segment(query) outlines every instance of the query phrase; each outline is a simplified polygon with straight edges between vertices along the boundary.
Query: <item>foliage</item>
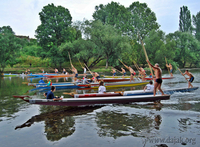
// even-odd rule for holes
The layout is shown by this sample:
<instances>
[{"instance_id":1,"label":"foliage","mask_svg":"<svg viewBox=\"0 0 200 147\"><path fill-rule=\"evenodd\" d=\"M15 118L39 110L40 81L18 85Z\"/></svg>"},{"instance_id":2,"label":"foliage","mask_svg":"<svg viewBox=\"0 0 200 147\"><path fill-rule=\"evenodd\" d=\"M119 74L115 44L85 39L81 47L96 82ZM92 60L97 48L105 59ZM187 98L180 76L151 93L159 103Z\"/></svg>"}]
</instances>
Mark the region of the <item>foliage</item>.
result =
<instances>
[{"instance_id":1,"label":"foliage","mask_svg":"<svg viewBox=\"0 0 200 147\"><path fill-rule=\"evenodd\" d=\"M184 32L190 32L191 33L192 32L191 17L190 11L189 11L187 6L184 6L180 8L179 24L179 31Z\"/></svg>"},{"instance_id":2,"label":"foliage","mask_svg":"<svg viewBox=\"0 0 200 147\"><path fill-rule=\"evenodd\" d=\"M0 28L0 53L1 51L0 58L0 73L2 73L3 72L5 67L6 67L6 65L10 64L11 66L16 63L16 60L15 60L18 55L19 51L19 50L21 47L20 43L19 45L18 42L19 44L19 39L15 37L14 32L13 32L11 27L9 26L4 26Z\"/></svg>"},{"instance_id":3,"label":"foliage","mask_svg":"<svg viewBox=\"0 0 200 147\"><path fill-rule=\"evenodd\" d=\"M200 43L195 38L193 35L187 32L183 32L177 31L175 33L171 33L167 35L167 38L171 40L171 42L175 42L175 46L172 48L176 49L174 50L175 56L173 60L178 63L181 67L185 67L185 66L187 62L192 66L192 64L195 64L195 66L199 66L199 61L198 61L200 54Z\"/></svg>"},{"instance_id":4,"label":"foliage","mask_svg":"<svg viewBox=\"0 0 200 147\"><path fill-rule=\"evenodd\" d=\"M195 29L195 36L198 41L200 41L200 12L198 12L196 16L194 14L193 17L193 25L195 26L194 31Z\"/></svg>"},{"instance_id":5,"label":"foliage","mask_svg":"<svg viewBox=\"0 0 200 147\"><path fill-rule=\"evenodd\" d=\"M36 33L36 37L40 46L42 47L41 53L41 57L44 58L49 57L56 67L58 63L61 67L61 65L64 60L64 59L58 48L63 42L69 41L73 41L76 36L75 31L76 30L70 27L72 18L70 14L69 10L61 6L56 7L54 4L47 4L49 5L43 7L42 12L39 13L41 22L41 25L37 27Z\"/></svg>"},{"instance_id":6,"label":"foliage","mask_svg":"<svg viewBox=\"0 0 200 147\"><path fill-rule=\"evenodd\" d=\"M134 2L127 8L131 13L131 23L133 28L135 28L134 32L133 33L132 38L135 34L135 38L137 35L138 32L143 40L148 34L151 30L156 30L160 27L158 23L156 22L157 20L155 13L151 11L151 10L147 5L146 3L140 3L137 1L138 2Z\"/></svg>"},{"instance_id":7,"label":"foliage","mask_svg":"<svg viewBox=\"0 0 200 147\"><path fill-rule=\"evenodd\" d=\"M99 20L104 24L108 24L114 26L115 28L120 30L125 33L128 33L132 28L130 24L131 16L130 12L122 5L121 5L118 3L112 1L112 2L107 4L107 5L100 4L100 5L95 7L95 11L92 16L93 16L94 20Z\"/></svg>"}]
</instances>

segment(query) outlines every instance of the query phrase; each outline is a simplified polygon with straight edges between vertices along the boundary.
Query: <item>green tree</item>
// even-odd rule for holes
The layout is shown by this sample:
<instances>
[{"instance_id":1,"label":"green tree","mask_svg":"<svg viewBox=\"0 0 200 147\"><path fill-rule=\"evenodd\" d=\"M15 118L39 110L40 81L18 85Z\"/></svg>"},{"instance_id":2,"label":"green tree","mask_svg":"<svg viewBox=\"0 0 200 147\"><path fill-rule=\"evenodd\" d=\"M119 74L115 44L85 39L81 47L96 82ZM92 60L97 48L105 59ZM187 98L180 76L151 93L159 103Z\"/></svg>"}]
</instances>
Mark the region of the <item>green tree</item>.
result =
<instances>
[{"instance_id":1,"label":"green tree","mask_svg":"<svg viewBox=\"0 0 200 147\"><path fill-rule=\"evenodd\" d=\"M192 34L188 32L184 32L176 31L175 33L171 33L167 35L167 39L168 37L171 41L174 40L176 44L176 46L174 52L175 54L174 61L178 63L181 67L185 67L186 66L186 62L189 66L192 66L193 63L196 67L200 65L198 60L200 55L200 44L196 38L195 40L195 38Z\"/></svg>"},{"instance_id":2,"label":"green tree","mask_svg":"<svg viewBox=\"0 0 200 147\"><path fill-rule=\"evenodd\" d=\"M41 55L43 58L48 57L50 57L52 61L55 65L59 64L61 65L64 60L58 49L59 46L63 43L67 41L73 41L74 30L70 27L72 18L70 13L69 10L61 6L54 6L54 4L47 4L49 5L43 7L42 12L39 13L41 24L36 30L36 37L40 46L42 47Z\"/></svg>"},{"instance_id":3,"label":"green tree","mask_svg":"<svg viewBox=\"0 0 200 147\"><path fill-rule=\"evenodd\" d=\"M102 22L98 21L94 21L92 24L91 35L91 41L95 43L97 47L98 53L98 54L103 55L106 59L106 67L107 69L109 62L111 65L115 65L118 58L120 58L121 54L127 50L129 48L131 48L130 45L128 38L126 36L122 36L122 34L117 29L110 25L103 25Z\"/></svg>"},{"instance_id":4,"label":"green tree","mask_svg":"<svg viewBox=\"0 0 200 147\"><path fill-rule=\"evenodd\" d=\"M149 34L144 40L145 44L145 46L149 59L152 63L158 63L161 65L159 66L165 67L165 57L167 57L169 59L168 57L173 57L174 55L173 50L170 48L166 48L165 39L165 33L163 31L159 30L152 30Z\"/></svg>"},{"instance_id":5,"label":"green tree","mask_svg":"<svg viewBox=\"0 0 200 147\"><path fill-rule=\"evenodd\" d=\"M198 12L196 16L194 14L193 17L193 25L195 26L194 31L195 29L195 36L198 41L200 41L200 12Z\"/></svg>"},{"instance_id":6,"label":"green tree","mask_svg":"<svg viewBox=\"0 0 200 147\"><path fill-rule=\"evenodd\" d=\"M136 35L135 36L136 38L137 34L138 33L139 33L142 39L142 40L148 35L151 30L155 30L159 29L160 25L156 22L157 20L155 13L151 11L151 10L147 5L146 3L140 3L137 1L138 2L134 2L127 8L131 13L131 24L134 29L135 27L135 29L132 36Z\"/></svg>"},{"instance_id":7,"label":"green tree","mask_svg":"<svg viewBox=\"0 0 200 147\"><path fill-rule=\"evenodd\" d=\"M112 2L107 4L107 5L100 4L100 5L95 7L95 11L96 10L93 14L93 18L96 20L100 20L103 24L107 24L111 25L125 33L128 33L132 28L131 24L130 26L131 15L129 11L122 5L121 5L118 3L112 1Z\"/></svg>"},{"instance_id":8,"label":"green tree","mask_svg":"<svg viewBox=\"0 0 200 147\"><path fill-rule=\"evenodd\" d=\"M184 6L180 8L179 24L179 31L184 32L189 32L191 33L192 31L191 18L190 9L189 11L187 6Z\"/></svg>"},{"instance_id":9,"label":"green tree","mask_svg":"<svg viewBox=\"0 0 200 147\"><path fill-rule=\"evenodd\" d=\"M0 53L1 51L0 58L0 73L3 73L5 67L9 64L12 66L16 62L16 58L19 54L19 49L20 51L21 45L17 43L20 42L19 38L16 38L12 29L10 26L4 26L0 28Z\"/></svg>"}]
</instances>

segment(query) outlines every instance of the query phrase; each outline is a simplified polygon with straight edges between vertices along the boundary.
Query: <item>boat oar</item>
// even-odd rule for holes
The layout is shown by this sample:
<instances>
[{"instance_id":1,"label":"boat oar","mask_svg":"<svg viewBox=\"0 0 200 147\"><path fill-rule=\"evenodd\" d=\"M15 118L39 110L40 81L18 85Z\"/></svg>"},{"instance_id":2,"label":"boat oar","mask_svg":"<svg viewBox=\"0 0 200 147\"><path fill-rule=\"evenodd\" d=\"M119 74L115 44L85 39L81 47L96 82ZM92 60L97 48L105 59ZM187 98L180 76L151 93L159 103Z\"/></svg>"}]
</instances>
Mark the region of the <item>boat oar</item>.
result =
<instances>
[{"instance_id":1,"label":"boat oar","mask_svg":"<svg viewBox=\"0 0 200 147\"><path fill-rule=\"evenodd\" d=\"M128 66L123 63L119 58L118 60L129 70Z\"/></svg>"},{"instance_id":2,"label":"boat oar","mask_svg":"<svg viewBox=\"0 0 200 147\"><path fill-rule=\"evenodd\" d=\"M110 66L119 72L122 73L122 72L112 66Z\"/></svg>"},{"instance_id":3,"label":"boat oar","mask_svg":"<svg viewBox=\"0 0 200 147\"><path fill-rule=\"evenodd\" d=\"M91 71L89 69L85 63L84 64L90 73L92 75L93 75Z\"/></svg>"},{"instance_id":4,"label":"boat oar","mask_svg":"<svg viewBox=\"0 0 200 147\"><path fill-rule=\"evenodd\" d=\"M71 60L71 58L69 52L68 53L70 61L71 67L73 67Z\"/></svg>"},{"instance_id":5,"label":"boat oar","mask_svg":"<svg viewBox=\"0 0 200 147\"><path fill-rule=\"evenodd\" d=\"M71 93L63 92L63 94L70 95L70 96L74 96L75 93L73 92Z\"/></svg>"},{"instance_id":6,"label":"boat oar","mask_svg":"<svg viewBox=\"0 0 200 147\"><path fill-rule=\"evenodd\" d=\"M148 60L149 61L147 53L142 40L141 39L139 33L138 34L139 40L140 40L145 54L146 60ZM154 77L151 66L148 64L152 75L153 80L154 78Z\"/></svg>"},{"instance_id":7,"label":"boat oar","mask_svg":"<svg viewBox=\"0 0 200 147\"><path fill-rule=\"evenodd\" d=\"M168 65L166 57L165 58L166 64ZM167 67L169 73L170 75L169 67Z\"/></svg>"},{"instance_id":8,"label":"boat oar","mask_svg":"<svg viewBox=\"0 0 200 147\"><path fill-rule=\"evenodd\" d=\"M82 65L82 64L78 58L77 56L77 58L82 68L84 68Z\"/></svg>"}]
</instances>

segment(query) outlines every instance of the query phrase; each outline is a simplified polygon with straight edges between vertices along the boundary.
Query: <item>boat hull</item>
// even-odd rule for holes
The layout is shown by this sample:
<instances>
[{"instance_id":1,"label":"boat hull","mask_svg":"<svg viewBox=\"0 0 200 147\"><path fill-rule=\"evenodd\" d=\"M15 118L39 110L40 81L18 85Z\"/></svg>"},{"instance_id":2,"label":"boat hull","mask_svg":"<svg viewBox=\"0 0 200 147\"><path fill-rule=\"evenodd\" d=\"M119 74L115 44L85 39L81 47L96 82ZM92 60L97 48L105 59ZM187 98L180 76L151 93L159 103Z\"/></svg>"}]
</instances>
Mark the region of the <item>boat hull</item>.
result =
<instances>
[{"instance_id":1,"label":"boat hull","mask_svg":"<svg viewBox=\"0 0 200 147\"><path fill-rule=\"evenodd\" d=\"M75 98L68 98L61 100L56 101L47 99L34 99L24 100L31 104L46 105L51 105L68 106L82 106L100 104L111 104L120 103L120 104L124 103L141 102L151 102L155 101L166 100L170 99L170 95L165 95L163 96L159 95L155 96L151 95L149 96L132 96L126 97L122 96L114 97L99 97L83 98L79 99Z\"/></svg>"},{"instance_id":2,"label":"boat hull","mask_svg":"<svg viewBox=\"0 0 200 147\"><path fill-rule=\"evenodd\" d=\"M94 93L80 94L76 94L72 97L77 98L92 97L106 97L121 96L121 95L126 96L131 96L146 95L153 95L153 91L136 90L135 90L133 91L127 91L121 92L123 91L119 92L120 91L116 92L104 93L105 94ZM192 88L183 88L173 89L163 90L164 94L172 95L173 94L176 92L191 92L198 89L200 87L194 87ZM157 92L157 94L159 93L161 92Z\"/></svg>"}]
</instances>

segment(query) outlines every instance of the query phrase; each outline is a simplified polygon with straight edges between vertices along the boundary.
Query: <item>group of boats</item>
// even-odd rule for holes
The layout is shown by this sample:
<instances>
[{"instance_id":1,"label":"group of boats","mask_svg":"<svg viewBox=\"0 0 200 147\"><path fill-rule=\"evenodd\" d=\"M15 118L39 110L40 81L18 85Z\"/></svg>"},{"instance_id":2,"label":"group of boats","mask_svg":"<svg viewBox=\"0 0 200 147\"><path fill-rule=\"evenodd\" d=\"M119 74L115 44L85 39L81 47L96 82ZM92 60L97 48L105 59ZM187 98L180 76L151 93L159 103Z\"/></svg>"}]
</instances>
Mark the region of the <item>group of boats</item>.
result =
<instances>
[{"instance_id":1,"label":"group of boats","mask_svg":"<svg viewBox=\"0 0 200 147\"><path fill-rule=\"evenodd\" d=\"M63 93L65 94L69 94L73 98L63 98L62 100L40 99L36 99L30 96L14 96L12 97L20 98L25 101L31 103L29 104L50 105L72 106L103 104L124 103L141 102L146 102L150 101L152 102L170 99L170 95L174 93L175 92L190 92L195 90L199 88L198 87L194 87L192 88L188 88L168 89L164 90L165 95L161 95L158 91L156 95L157 96L153 96L153 91L136 90L130 91L129 91L108 92L103 94L97 93L76 94L70 93ZM101 80L105 82L105 87L108 88L128 87L132 87L141 85L145 85L149 83L148 79L149 80L152 80L151 76L146 78L147 81L143 81L131 82L129 77L114 77L104 76L103 78L99 79L99 81ZM74 82L61 82L59 83L52 83L52 86L55 86L57 90L60 89L70 89L74 88L81 89L96 89L99 87L99 83L94 83L86 84ZM35 88L29 91L42 90L50 90L51 87L49 85L48 87L46 83L40 84L42 83L28 83L29 86L34 86ZM55 74L39 74L41 75L50 78L58 78L69 77L73 75ZM173 77L163 77L163 79L171 79L175 77Z\"/></svg>"}]
</instances>

